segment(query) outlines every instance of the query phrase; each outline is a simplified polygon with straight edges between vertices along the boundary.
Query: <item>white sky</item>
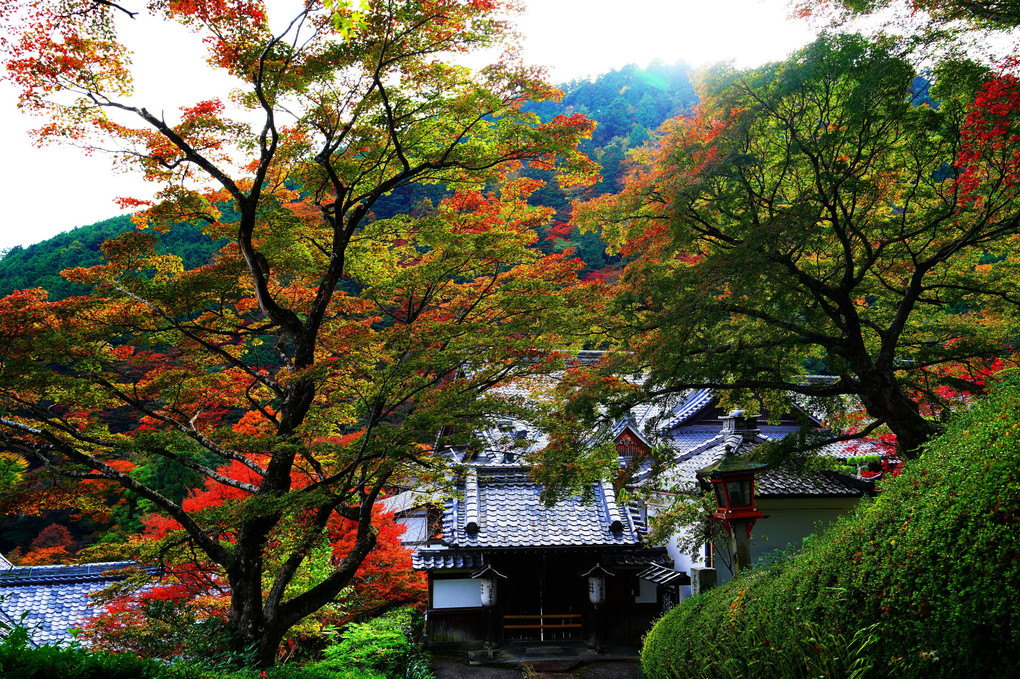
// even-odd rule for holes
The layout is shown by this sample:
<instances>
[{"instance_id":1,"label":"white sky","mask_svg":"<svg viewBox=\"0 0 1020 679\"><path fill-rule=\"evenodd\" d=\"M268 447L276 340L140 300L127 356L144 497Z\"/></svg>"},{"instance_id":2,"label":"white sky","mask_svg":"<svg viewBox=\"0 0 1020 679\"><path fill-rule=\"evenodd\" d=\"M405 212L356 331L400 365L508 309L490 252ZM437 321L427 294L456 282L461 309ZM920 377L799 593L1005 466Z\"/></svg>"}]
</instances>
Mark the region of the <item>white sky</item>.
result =
<instances>
[{"instance_id":1,"label":"white sky","mask_svg":"<svg viewBox=\"0 0 1020 679\"><path fill-rule=\"evenodd\" d=\"M548 65L553 83L595 75L632 63L644 66L657 58L668 64L681 60L695 66L731 59L739 66L753 66L779 59L814 38L811 29L802 22L789 20L786 0L532 0L521 22L527 62ZM131 175L114 172L108 157L98 153L86 158L80 149L54 146L35 148L26 133L40 123L16 110L16 94L9 85L0 82L0 128L5 132L0 161L0 253L15 245L29 245L78 226L92 223L120 214L113 201L117 196L149 197L153 189ZM180 74L190 66L203 69L198 41L170 45L149 39L152 51L135 53L137 101L152 110L176 111L179 106L225 94L230 83L183 78ZM145 31L144 16L133 22L133 30Z\"/></svg>"}]
</instances>

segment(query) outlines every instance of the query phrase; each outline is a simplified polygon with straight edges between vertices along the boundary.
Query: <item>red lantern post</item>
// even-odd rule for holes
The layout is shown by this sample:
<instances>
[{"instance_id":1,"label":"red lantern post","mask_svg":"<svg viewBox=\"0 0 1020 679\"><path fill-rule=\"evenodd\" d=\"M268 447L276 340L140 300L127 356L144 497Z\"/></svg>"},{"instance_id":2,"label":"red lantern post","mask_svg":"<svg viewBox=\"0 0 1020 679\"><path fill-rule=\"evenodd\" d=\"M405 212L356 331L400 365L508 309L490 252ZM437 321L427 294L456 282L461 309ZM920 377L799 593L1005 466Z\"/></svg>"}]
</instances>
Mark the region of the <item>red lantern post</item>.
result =
<instances>
[{"instance_id":1,"label":"red lantern post","mask_svg":"<svg viewBox=\"0 0 1020 679\"><path fill-rule=\"evenodd\" d=\"M755 474L767 468L766 464L749 462L734 454L732 447L727 446L725 455L721 460L698 471L697 476L703 481L707 477L715 494L717 505L713 518L721 521L730 538L735 576L750 565L749 541L752 528L762 514L754 504Z\"/></svg>"}]
</instances>

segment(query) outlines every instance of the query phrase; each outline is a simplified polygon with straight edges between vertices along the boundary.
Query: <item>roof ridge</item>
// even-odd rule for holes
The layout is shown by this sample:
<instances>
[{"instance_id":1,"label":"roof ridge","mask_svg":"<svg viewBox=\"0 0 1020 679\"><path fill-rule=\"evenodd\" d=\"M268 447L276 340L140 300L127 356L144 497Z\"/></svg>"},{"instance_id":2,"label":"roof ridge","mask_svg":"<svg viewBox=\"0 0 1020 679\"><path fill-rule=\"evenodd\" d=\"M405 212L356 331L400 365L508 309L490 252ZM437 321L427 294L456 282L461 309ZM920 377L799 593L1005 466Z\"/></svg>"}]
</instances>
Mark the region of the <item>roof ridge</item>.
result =
<instances>
[{"instance_id":1,"label":"roof ridge","mask_svg":"<svg viewBox=\"0 0 1020 679\"><path fill-rule=\"evenodd\" d=\"M616 503L615 492L611 484L608 480L602 479L601 484L604 505L606 510L607 518L611 532L615 534L622 533L624 527L620 511Z\"/></svg>"},{"instance_id":2,"label":"roof ridge","mask_svg":"<svg viewBox=\"0 0 1020 679\"><path fill-rule=\"evenodd\" d=\"M477 469L472 468L468 470L465 482L465 490L464 494L465 500L465 529L469 534L473 535L477 534L480 528L480 515L479 506L480 504Z\"/></svg>"}]
</instances>

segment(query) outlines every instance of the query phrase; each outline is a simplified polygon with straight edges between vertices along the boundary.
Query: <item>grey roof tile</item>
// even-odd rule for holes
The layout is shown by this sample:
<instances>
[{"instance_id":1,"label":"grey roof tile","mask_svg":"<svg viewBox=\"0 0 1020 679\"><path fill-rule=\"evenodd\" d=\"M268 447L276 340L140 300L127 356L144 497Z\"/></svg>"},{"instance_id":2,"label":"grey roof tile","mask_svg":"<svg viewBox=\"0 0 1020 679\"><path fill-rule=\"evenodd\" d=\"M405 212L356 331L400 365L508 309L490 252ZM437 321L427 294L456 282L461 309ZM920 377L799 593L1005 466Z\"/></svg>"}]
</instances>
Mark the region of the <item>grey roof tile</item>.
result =
<instances>
[{"instance_id":1,"label":"grey roof tile","mask_svg":"<svg viewBox=\"0 0 1020 679\"><path fill-rule=\"evenodd\" d=\"M69 642L73 639L69 629L79 629L100 613L101 609L94 607L88 596L127 576L120 569L137 566L134 562L104 562L106 563L60 566L14 567L0 572L0 608L6 619L17 622L23 619L35 644L49 644Z\"/></svg>"},{"instance_id":2,"label":"grey roof tile","mask_svg":"<svg viewBox=\"0 0 1020 679\"><path fill-rule=\"evenodd\" d=\"M873 484L850 476L831 471L821 471L797 474L785 469L773 469L756 476L756 496L763 498L822 497L861 497L870 493L873 489Z\"/></svg>"},{"instance_id":3,"label":"grey roof tile","mask_svg":"<svg viewBox=\"0 0 1020 679\"><path fill-rule=\"evenodd\" d=\"M660 422L660 428L664 431L680 426L689 418L696 414L709 404L712 400L714 395L710 390L703 389L688 391L683 402L674 407L672 414L663 418Z\"/></svg>"},{"instance_id":4,"label":"grey roof tile","mask_svg":"<svg viewBox=\"0 0 1020 679\"><path fill-rule=\"evenodd\" d=\"M477 467L477 506L472 493L468 493L469 499L457 498L448 501L443 521L443 543L460 548L550 547L555 546L620 546L637 544L640 539L628 513L620 511L611 489L596 483L593 503L586 503L576 497L568 498L548 508L541 499L542 486L531 479L526 468L501 468ZM479 520L477 533L466 530L468 519L476 516ZM619 522L617 533L612 530L615 522Z\"/></svg>"},{"instance_id":5,"label":"grey roof tile","mask_svg":"<svg viewBox=\"0 0 1020 679\"><path fill-rule=\"evenodd\" d=\"M817 471L798 474L786 469L770 469L756 475L756 496L762 498L825 497L860 497L873 491L873 484L833 471ZM721 459L726 453L726 441L721 437L717 440L702 450L681 460L671 467L667 477L667 483L679 489L693 489L697 483L696 472ZM753 441L742 441L736 452L743 455L767 439L758 435Z\"/></svg>"},{"instance_id":6,"label":"grey roof tile","mask_svg":"<svg viewBox=\"0 0 1020 679\"><path fill-rule=\"evenodd\" d=\"M453 550L443 547L424 547L412 551L412 567L419 570L462 569L472 569L484 566L486 562L484 553L480 551L467 551Z\"/></svg>"}]
</instances>

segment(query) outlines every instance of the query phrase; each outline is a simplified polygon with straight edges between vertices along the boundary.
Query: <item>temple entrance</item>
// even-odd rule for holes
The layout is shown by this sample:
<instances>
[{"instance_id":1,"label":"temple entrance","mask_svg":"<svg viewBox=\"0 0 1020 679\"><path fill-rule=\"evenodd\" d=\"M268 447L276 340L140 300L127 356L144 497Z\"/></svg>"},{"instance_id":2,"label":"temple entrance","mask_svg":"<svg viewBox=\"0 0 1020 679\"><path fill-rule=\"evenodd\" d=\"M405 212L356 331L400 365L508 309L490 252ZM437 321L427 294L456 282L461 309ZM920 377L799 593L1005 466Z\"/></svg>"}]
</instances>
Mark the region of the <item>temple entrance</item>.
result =
<instances>
[{"instance_id":1,"label":"temple entrance","mask_svg":"<svg viewBox=\"0 0 1020 679\"><path fill-rule=\"evenodd\" d=\"M501 563L497 568L508 576L501 581L502 637L505 642L521 641L534 642L559 642L585 639L583 633L588 617L588 603L586 583L580 575L583 565L576 555L566 556L539 553Z\"/></svg>"}]
</instances>

